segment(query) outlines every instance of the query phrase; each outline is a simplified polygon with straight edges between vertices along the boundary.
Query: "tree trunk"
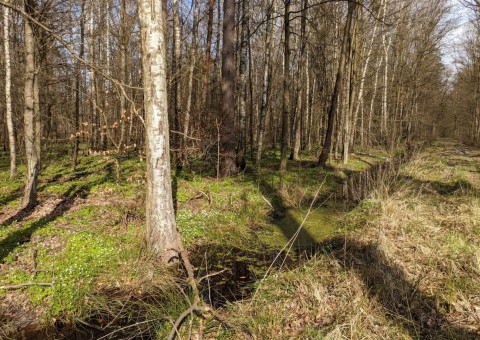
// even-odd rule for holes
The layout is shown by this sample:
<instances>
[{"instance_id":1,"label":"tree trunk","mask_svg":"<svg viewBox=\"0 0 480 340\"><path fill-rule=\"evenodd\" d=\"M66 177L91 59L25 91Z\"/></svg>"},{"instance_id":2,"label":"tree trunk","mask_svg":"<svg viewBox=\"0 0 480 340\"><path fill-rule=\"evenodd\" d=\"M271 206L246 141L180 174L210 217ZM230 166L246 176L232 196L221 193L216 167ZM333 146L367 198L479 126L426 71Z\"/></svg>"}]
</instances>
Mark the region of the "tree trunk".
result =
<instances>
[{"instance_id":1,"label":"tree trunk","mask_svg":"<svg viewBox=\"0 0 480 340\"><path fill-rule=\"evenodd\" d=\"M344 70L346 53L347 53L348 36L351 29L354 11L356 3L350 3L349 1L348 8L347 21L345 25L339 63L331 101L328 113L328 120L325 141L318 162L318 166L325 167L329 157L332 143L334 123L337 117L339 93L342 87L342 83Z\"/></svg>"},{"instance_id":2,"label":"tree trunk","mask_svg":"<svg viewBox=\"0 0 480 340\"><path fill-rule=\"evenodd\" d=\"M34 142L35 152L37 157L38 167L38 171L41 172L41 137L42 139L41 131L41 127L40 104L40 99L39 76L39 61L35 57L35 72L33 89L34 99L34 122L35 126L34 128L35 138ZM36 43L36 49L38 49L38 45ZM35 39L36 41L39 39Z\"/></svg>"},{"instance_id":3,"label":"tree trunk","mask_svg":"<svg viewBox=\"0 0 480 340\"><path fill-rule=\"evenodd\" d=\"M305 88L304 84L306 67L305 66L305 52L307 40L306 27L307 16L308 0L302 0L302 7L300 29L300 37L298 41L300 51L297 82L298 85L297 90L297 108L294 119L293 138L292 142L293 142L292 150L290 158L292 160L298 160L301 146L301 140L303 127L303 123L305 116L304 112L306 106L304 102L305 94Z\"/></svg>"},{"instance_id":4,"label":"tree trunk","mask_svg":"<svg viewBox=\"0 0 480 340\"><path fill-rule=\"evenodd\" d=\"M348 34L347 57L348 55L347 63L349 67L348 72L348 81L347 85L348 91L346 91L346 102L347 106L345 110L346 114L344 124L344 134L342 154L342 162L347 165L349 154L349 148L353 133L352 132L356 119L353 119L354 97L355 72L356 73L355 67L356 61L355 62L356 28L357 18L353 18L352 21L351 28ZM356 2L354 5L353 16L355 16L357 11Z\"/></svg>"},{"instance_id":5,"label":"tree trunk","mask_svg":"<svg viewBox=\"0 0 480 340\"><path fill-rule=\"evenodd\" d=\"M247 90L247 73L246 75L247 67L247 55L248 53L247 48L249 36L247 35L249 22L249 0L243 0L242 3L241 39L240 56L240 71L239 69L240 77L240 104L239 111L240 115L239 130L240 134L237 158L237 165L242 169L244 169L246 165L245 154L246 156L246 112Z\"/></svg>"},{"instance_id":6,"label":"tree trunk","mask_svg":"<svg viewBox=\"0 0 480 340\"><path fill-rule=\"evenodd\" d=\"M192 43L190 53L188 87L187 103L184 115L182 136L181 143L181 150L180 161L183 166L185 162L186 153L185 149L187 144L192 106L193 99L194 95L193 86L193 78L195 69L196 59L197 37L199 8L198 4L198 0L194 0L194 13L192 35Z\"/></svg>"},{"instance_id":7,"label":"tree trunk","mask_svg":"<svg viewBox=\"0 0 480 340\"><path fill-rule=\"evenodd\" d=\"M361 113L361 128L360 132L361 136L360 139L360 143L363 148L364 144L364 133L365 135L364 126L364 117L363 113L364 99L364 92L366 77L369 66L375 39L378 28L378 20L374 19L374 26L371 38L370 43L366 48L368 49L362 72L362 75L360 80L359 91L357 97L356 105L354 114L354 118L358 116L359 112ZM380 8L384 7L383 6L383 0L380 0ZM378 73L375 74L378 75Z\"/></svg>"},{"instance_id":8,"label":"tree trunk","mask_svg":"<svg viewBox=\"0 0 480 340\"><path fill-rule=\"evenodd\" d=\"M285 0L284 19L284 55L283 72L284 70L283 79L283 108L282 117L281 140L280 170L280 191L283 191L283 179L287 166L287 156L289 140L289 131L290 109L290 8L291 0Z\"/></svg>"},{"instance_id":9,"label":"tree trunk","mask_svg":"<svg viewBox=\"0 0 480 340\"><path fill-rule=\"evenodd\" d=\"M120 5L121 34L120 35L120 79L122 84L127 84L128 81L127 76L127 63L126 59L128 38L127 26L126 13L126 0L121 0ZM119 91L120 93L120 137L118 145L118 152L122 154L125 150L125 129L127 121L126 111L127 111L126 99L123 91Z\"/></svg>"},{"instance_id":10,"label":"tree trunk","mask_svg":"<svg viewBox=\"0 0 480 340\"><path fill-rule=\"evenodd\" d=\"M211 52L211 48L213 32L213 15L215 4L215 0L209 0L208 14L207 35L206 45L205 60L205 72L203 84L202 103L202 109L205 111L209 111L209 107L208 103L210 83L209 79L210 75Z\"/></svg>"},{"instance_id":11,"label":"tree trunk","mask_svg":"<svg viewBox=\"0 0 480 340\"><path fill-rule=\"evenodd\" d=\"M95 149L98 144L98 132L99 128L98 123L98 104L97 100L98 94L97 77L95 69L91 68L88 68L90 75L90 84L91 106L91 112L89 128L90 136L90 148ZM93 35L94 21L94 2L95 1L91 0L90 5L89 13L90 17L88 23L88 52L89 62L95 66L96 62L95 43L94 45L95 40Z\"/></svg>"},{"instance_id":12,"label":"tree trunk","mask_svg":"<svg viewBox=\"0 0 480 340\"><path fill-rule=\"evenodd\" d=\"M8 137L9 142L10 162L10 178L17 176L16 159L16 151L15 136L13 124L12 113L11 81L11 72L10 49L9 19L10 10L5 6L3 15L4 23L4 42L5 64L5 96L6 118Z\"/></svg>"},{"instance_id":13,"label":"tree trunk","mask_svg":"<svg viewBox=\"0 0 480 340\"><path fill-rule=\"evenodd\" d=\"M234 30L235 22L235 0L224 0L223 33L222 60L222 105L221 128L221 144L220 148L221 154L221 172L222 176L235 175L238 171L236 164L236 153L235 149L236 145L235 117L234 106L235 76L235 62L234 57L235 41L235 34Z\"/></svg>"},{"instance_id":14,"label":"tree trunk","mask_svg":"<svg viewBox=\"0 0 480 340\"><path fill-rule=\"evenodd\" d=\"M166 73L166 48L164 31L164 23L166 19L160 3L147 0L140 0L139 5L139 13L141 29L143 60L144 104L146 123L147 188L146 203L146 217L147 241L150 249L159 255L164 263L168 263L177 255L180 248L180 241L176 227L172 194L170 168L169 137Z\"/></svg>"},{"instance_id":15,"label":"tree trunk","mask_svg":"<svg viewBox=\"0 0 480 340\"><path fill-rule=\"evenodd\" d=\"M27 17L24 20L25 44L25 69L24 104L24 126L25 144L27 167L26 182L22 204L24 208L31 208L36 204L37 194L37 181L39 169L39 162L36 148L35 147L35 117L34 86L36 73L35 66L35 37L31 21ZM33 17L36 6L35 0L25 0L25 12Z\"/></svg>"},{"instance_id":16,"label":"tree trunk","mask_svg":"<svg viewBox=\"0 0 480 340\"><path fill-rule=\"evenodd\" d=\"M262 98L260 114L260 126L258 131L256 159L257 171L260 169L260 165L263 148L263 143L265 131L267 110L269 102L269 96L271 89L272 71L273 65L271 60L271 56L273 52L274 44L273 46L274 41L273 37L275 21L274 17L276 10L276 0L271 0L267 14L267 19L266 23L268 26L266 32L265 41L266 49L265 53L264 70L262 90Z\"/></svg>"},{"instance_id":17,"label":"tree trunk","mask_svg":"<svg viewBox=\"0 0 480 340\"><path fill-rule=\"evenodd\" d=\"M180 132L181 101L181 91L180 76L181 68L180 59L181 55L180 36L180 28L179 7L178 0L173 0L173 45L172 56L173 88L173 97L172 95L174 110L173 115L174 129L175 132L172 136L172 142L174 150L174 164L177 164L179 160L178 157L179 137L178 132Z\"/></svg>"},{"instance_id":18,"label":"tree trunk","mask_svg":"<svg viewBox=\"0 0 480 340\"><path fill-rule=\"evenodd\" d=\"M81 74L82 76L81 68L81 64L79 60L76 63L75 94L75 115L74 119L75 121L74 142L74 146L72 160L72 167L74 171L77 164L79 145L80 139L80 107L81 95L82 91L80 87L81 87ZM80 25L80 38L79 57L83 59L84 55L84 26L85 10L86 0L82 0L81 10Z\"/></svg>"},{"instance_id":19,"label":"tree trunk","mask_svg":"<svg viewBox=\"0 0 480 340\"><path fill-rule=\"evenodd\" d=\"M388 42L385 31L382 35L382 44L383 48L385 65L384 66L384 73L383 82L384 80L383 89L382 104L381 127L381 135L385 142L388 133L387 128L388 106L388 86L389 64L389 54L390 48L392 41L392 35L389 33ZM387 6L388 0L384 3L384 19L387 15Z\"/></svg>"},{"instance_id":20,"label":"tree trunk","mask_svg":"<svg viewBox=\"0 0 480 340\"><path fill-rule=\"evenodd\" d=\"M374 114L375 105L375 101L377 93L378 84L380 69L383 62L383 56L377 61L377 66L375 70L375 74L373 86L373 93L370 102L370 107L368 112L367 123L367 131L368 145L371 145L372 140L372 136L371 134L372 130L372 126Z\"/></svg>"}]
</instances>

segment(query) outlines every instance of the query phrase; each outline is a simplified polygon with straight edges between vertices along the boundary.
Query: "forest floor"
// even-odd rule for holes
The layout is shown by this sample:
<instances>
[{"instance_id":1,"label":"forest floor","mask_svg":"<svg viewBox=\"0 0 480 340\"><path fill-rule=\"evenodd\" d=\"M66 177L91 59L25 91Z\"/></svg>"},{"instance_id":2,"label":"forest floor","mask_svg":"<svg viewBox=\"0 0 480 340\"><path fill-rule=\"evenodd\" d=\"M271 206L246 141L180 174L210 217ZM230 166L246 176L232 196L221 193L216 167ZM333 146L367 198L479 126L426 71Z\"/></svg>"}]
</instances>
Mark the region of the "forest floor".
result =
<instances>
[{"instance_id":1,"label":"forest floor","mask_svg":"<svg viewBox=\"0 0 480 340\"><path fill-rule=\"evenodd\" d=\"M202 328L206 337L237 337L236 332L252 334L259 338L325 337L334 338L414 338L418 337L457 338L480 337L480 169L480 151L443 140L418 155L399 172L395 181L387 181L354 208L330 199L346 178L384 161L388 155L378 149L354 156L346 166L335 162L329 170L312 167L315 157L306 155L299 161L290 162L283 193L278 192L277 153L267 154L260 174L249 171L232 178L217 180L204 160L192 160L190 168L174 172L173 181L178 227L200 277L222 270L220 275L209 277L202 287L202 298L222 310L232 327L227 329L214 322L193 322L193 329ZM16 336L20 330L29 338L72 334L74 325L78 335L99 337L113 332L112 337L162 337L170 331L172 320L190 306L184 282L175 269L165 269L145 253L143 238L145 188L144 161L137 157L83 156L76 170L71 170L69 156L51 152L45 156L39 187L39 205L31 211L19 210L24 168L16 180L8 179L8 158L3 154L0 161L0 286L30 284L18 289L0 289L0 337ZM295 234L297 238L290 250L284 247ZM263 278L273 259L277 261ZM313 211L307 209L314 199Z\"/></svg>"}]
</instances>

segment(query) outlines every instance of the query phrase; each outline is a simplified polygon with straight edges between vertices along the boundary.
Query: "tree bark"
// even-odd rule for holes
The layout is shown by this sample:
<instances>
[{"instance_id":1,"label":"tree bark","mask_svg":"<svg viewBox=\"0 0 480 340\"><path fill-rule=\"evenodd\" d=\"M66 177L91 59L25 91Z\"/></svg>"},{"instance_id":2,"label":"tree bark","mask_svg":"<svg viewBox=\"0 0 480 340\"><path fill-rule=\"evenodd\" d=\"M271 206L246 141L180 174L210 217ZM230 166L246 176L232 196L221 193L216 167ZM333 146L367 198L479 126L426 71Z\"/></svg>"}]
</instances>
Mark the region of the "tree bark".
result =
<instances>
[{"instance_id":1,"label":"tree bark","mask_svg":"<svg viewBox=\"0 0 480 340\"><path fill-rule=\"evenodd\" d=\"M24 124L25 146L27 166L26 182L22 204L24 208L31 208L36 204L37 194L37 181L39 169L39 161L35 144L35 103L34 99L35 95L34 86L36 73L35 66L35 38L31 20L25 17L24 21L25 43L25 72L24 95ZM24 4L25 8L25 12L32 16L34 15L36 7L36 0L25 0Z\"/></svg>"},{"instance_id":2,"label":"tree bark","mask_svg":"<svg viewBox=\"0 0 480 340\"><path fill-rule=\"evenodd\" d=\"M187 104L185 109L183 123L183 127L181 143L181 151L180 160L182 165L184 165L186 157L186 145L187 145L191 114L192 110L192 103L194 98L193 83L194 74L196 61L196 57L198 21L199 9L198 0L194 0L194 13L192 35L192 44L190 49L190 53L188 87Z\"/></svg>"},{"instance_id":3,"label":"tree bark","mask_svg":"<svg viewBox=\"0 0 480 340\"><path fill-rule=\"evenodd\" d=\"M98 121L98 91L97 76L96 72L94 68L88 68L88 72L90 73L90 84L91 106L91 112L89 128L90 136L90 149L96 149L98 145L98 132L99 128ZM94 23L94 2L95 1L91 0L90 4L89 13L90 18L89 18L87 31L88 37L87 41L88 43L88 54L89 60L91 64L96 65L95 40L93 35Z\"/></svg>"},{"instance_id":4,"label":"tree bark","mask_svg":"<svg viewBox=\"0 0 480 340\"><path fill-rule=\"evenodd\" d=\"M273 68L271 58L273 51L273 45L274 41L273 37L275 21L274 17L276 10L276 0L271 0L267 14L267 20L266 24L268 25L266 32L265 41L266 49L265 53L264 68L262 91L262 98L260 114L260 124L258 132L257 143L256 161L257 171L260 169L260 165L263 149L263 144L265 132L267 110L269 102L269 95L271 90L272 68Z\"/></svg>"},{"instance_id":5,"label":"tree bark","mask_svg":"<svg viewBox=\"0 0 480 340\"><path fill-rule=\"evenodd\" d=\"M283 179L287 166L287 156L289 140L289 131L290 109L290 10L291 0L285 0L284 19L284 43L283 84L283 108L282 117L281 140L280 170L280 191L283 191Z\"/></svg>"},{"instance_id":6,"label":"tree bark","mask_svg":"<svg viewBox=\"0 0 480 340\"><path fill-rule=\"evenodd\" d=\"M356 5L355 3L348 3L348 9L347 20L344 31L339 63L331 101L328 113L328 120L325 141L318 162L318 166L325 167L329 157L332 143L334 123L337 117L339 93L342 87L345 59L347 51L348 37L349 31L350 33L352 23L354 10Z\"/></svg>"},{"instance_id":7,"label":"tree bark","mask_svg":"<svg viewBox=\"0 0 480 340\"><path fill-rule=\"evenodd\" d=\"M355 3L352 5L354 6L352 22L348 37L347 53L348 59L347 59L349 68L348 71L348 77L346 102L347 106L345 110L346 114L344 124L344 134L342 154L342 162L346 165L348 161L350 144L352 138L353 132L352 133L356 119L352 119L354 104L354 91L356 68L355 69L356 62L355 58L356 50L356 30L357 22L356 18L357 10L357 4Z\"/></svg>"},{"instance_id":8,"label":"tree bark","mask_svg":"<svg viewBox=\"0 0 480 340\"><path fill-rule=\"evenodd\" d=\"M362 71L362 75L360 80L359 91L357 97L356 105L354 114L354 118L357 117L361 109L361 118L360 143L363 148L364 144L364 133L365 135L364 126L364 117L363 113L364 99L364 93L366 77L369 66L374 44L374 40L375 40L378 28L378 20L374 19L374 26L370 41L370 45L366 46L367 50L366 58L364 62L364 66ZM384 0L380 0L380 8L382 8Z\"/></svg>"},{"instance_id":9,"label":"tree bark","mask_svg":"<svg viewBox=\"0 0 480 340\"><path fill-rule=\"evenodd\" d=\"M16 151L15 136L13 124L12 113L11 81L11 70L10 49L9 16L10 10L5 6L3 15L4 23L4 42L5 64L5 97L6 119L8 136L10 157L10 178L17 176L16 159Z\"/></svg>"},{"instance_id":10,"label":"tree bark","mask_svg":"<svg viewBox=\"0 0 480 340\"><path fill-rule=\"evenodd\" d=\"M205 57L205 73L203 83L202 104L202 108L205 112L209 110L208 100L209 96L210 82L210 74L211 52L211 48L213 32L213 15L215 4L215 0L209 0L208 14L207 35Z\"/></svg>"},{"instance_id":11,"label":"tree bark","mask_svg":"<svg viewBox=\"0 0 480 340\"><path fill-rule=\"evenodd\" d=\"M221 129L221 164L220 168L222 176L228 176L236 174L238 171L236 164L236 143L235 118L234 105L235 79L235 62L234 57L235 41L235 34L234 30L235 22L235 0L224 0L223 30L222 63L222 106Z\"/></svg>"},{"instance_id":12,"label":"tree bark","mask_svg":"<svg viewBox=\"0 0 480 340\"><path fill-rule=\"evenodd\" d=\"M249 12L249 0L242 0L241 40L240 53L240 71L239 69L240 77L240 104L239 111L240 115L239 130L240 134L237 158L237 165L242 169L244 169L246 165L246 161L245 157L246 153L246 112L247 90L247 76L246 72L247 70L248 38Z\"/></svg>"},{"instance_id":13,"label":"tree bark","mask_svg":"<svg viewBox=\"0 0 480 340\"><path fill-rule=\"evenodd\" d=\"M305 113L306 104L304 103L305 93L305 89L304 82L306 77L305 73L307 70L305 66L305 54L307 39L307 35L306 26L307 18L308 0L302 0L302 11L300 27L300 37L298 41L300 51L297 82L298 85L297 90L297 108L294 119L293 138L292 142L293 142L292 150L290 158L292 160L298 160L301 146L301 140L303 129L303 124L305 117L304 111Z\"/></svg>"},{"instance_id":14,"label":"tree bark","mask_svg":"<svg viewBox=\"0 0 480 340\"><path fill-rule=\"evenodd\" d=\"M127 75L127 63L126 56L127 52L128 36L127 28L126 7L126 0L121 0L120 5L121 35L120 33L120 79L123 85L128 83ZM124 93L120 90L120 137L118 145L118 150L120 154L124 153L125 149L125 129L127 121L127 110L126 99Z\"/></svg>"},{"instance_id":15,"label":"tree bark","mask_svg":"<svg viewBox=\"0 0 480 340\"><path fill-rule=\"evenodd\" d=\"M75 105L74 128L75 128L74 135L74 144L72 160L72 169L75 170L77 163L79 147L80 137L80 113L81 89L81 76L82 74L81 69L81 65L80 61L76 61L75 96ZM81 8L80 27L80 38L79 57L82 58L84 57L84 45L85 17L85 10L86 0L82 0Z\"/></svg>"},{"instance_id":16,"label":"tree bark","mask_svg":"<svg viewBox=\"0 0 480 340\"><path fill-rule=\"evenodd\" d=\"M173 0L173 45L172 56L173 88L173 99L174 113L173 119L175 132L172 136L172 142L174 150L174 165L179 162L178 152L180 138L179 137L178 132L180 132L181 101L181 88L180 79L181 65L180 60L181 56L180 35L180 28L179 7L178 0Z\"/></svg>"},{"instance_id":17,"label":"tree bark","mask_svg":"<svg viewBox=\"0 0 480 340\"><path fill-rule=\"evenodd\" d=\"M146 123L147 194L146 199L146 218L147 242L151 250L159 255L164 263L168 263L180 252L180 240L177 232L172 195L170 168L169 135L166 75L166 48L164 30L165 19L160 1L142 0L139 3L139 10L143 55L144 104Z\"/></svg>"}]
</instances>

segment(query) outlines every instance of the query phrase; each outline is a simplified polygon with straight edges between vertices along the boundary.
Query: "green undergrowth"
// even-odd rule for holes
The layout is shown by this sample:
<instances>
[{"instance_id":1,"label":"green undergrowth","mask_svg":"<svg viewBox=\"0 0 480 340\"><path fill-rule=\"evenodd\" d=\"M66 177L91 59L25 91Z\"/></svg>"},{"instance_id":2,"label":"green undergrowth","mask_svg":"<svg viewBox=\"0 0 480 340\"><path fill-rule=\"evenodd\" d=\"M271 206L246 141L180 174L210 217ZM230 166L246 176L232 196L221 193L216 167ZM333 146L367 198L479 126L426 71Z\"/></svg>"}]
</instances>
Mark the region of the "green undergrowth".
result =
<instances>
[{"instance_id":1,"label":"green undergrowth","mask_svg":"<svg viewBox=\"0 0 480 340\"><path fill-rule=\"evenodd\" d=\"M16 290L0 290L0 314L9 315L4 324L14 324L21 313L29 312L33 322L48 328L58 324L58 320L70 325L84 319L100 328L114 320L115 312L121 315L119 323L126 324L144 321L149 318L156 322L144 324L150 327L149 332L164 334L172 327L170 319L189 306L176 283L174 271L158 269L159 265L146 254L144 245L145 161L137 156L122 157L108 156L81 156L74 172L71 168L71 158L61 150L44 155L38 190L38 206L33 211L21 212L20 208L25 166L19 165L19 176L9 180L8 158L4 153L0 158L0 208L3 215L0 231L0 286L28 283L51 283L53 287L32 285ZM193 252L197 249L230 249L232 256L242 255L247 261L253 261L249 254L260 257L285 245L305 218L308 206L317 193L317 205L340 185L349 173L364 170L373 164L383 161L387 155L377 150L363 155L352 156L348 164L333 163L329 169L314 168L315 155L303 155L299 161L290 161L284 179L285 187L283 192L279 192L278 155L272 152L266 154L259 174L251 163L241 175L220 180L202 163L193 163L182 170L173 171L172 180L177 211L178 228L187 247ZM335 207L329 210L324 208L313 211L304 226L309 233L300 237L303 247L338 232L335 227L343 208ZM20 308L14 304L22 296L26 296L28 303ZM263 269L255 268L255 275L261 276Z\"/></svg>"}]
</instances>

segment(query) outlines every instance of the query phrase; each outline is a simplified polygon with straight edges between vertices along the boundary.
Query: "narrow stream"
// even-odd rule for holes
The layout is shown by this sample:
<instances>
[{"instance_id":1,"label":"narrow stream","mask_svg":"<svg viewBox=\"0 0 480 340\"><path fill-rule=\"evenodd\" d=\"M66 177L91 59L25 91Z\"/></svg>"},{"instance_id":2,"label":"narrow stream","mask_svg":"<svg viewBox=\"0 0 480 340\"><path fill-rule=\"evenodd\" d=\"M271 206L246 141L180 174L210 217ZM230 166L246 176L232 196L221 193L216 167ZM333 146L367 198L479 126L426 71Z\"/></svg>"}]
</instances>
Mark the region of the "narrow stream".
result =
<instances>
[{"instance_id":1,"label":"narrow stream","mask_svg":"<svg viewBox=\"0 0 480 340\"><path fill-rule=\"evenodd\" d=\"M380 185L394 180L400 168L410 157L402 155L392 160L387 159L385 162L374 165L366 171L350 174L347 180L332 194L332 198L320 206L313 207L308 213L308 208L288 209L277 214L271 218L271 230L260 231L258 236L264 246L263 250L248 250L225 245L206 245L201 249L197 249L192 255L192 262L199 270L200 277L212 272L223 272L219 275L213 276L206 282L201 287L205 301L216 307L220 307L230 302L248 298L253 291L257 281L262 278L270 266L274 268L290 268L304 260L304 254L308 255L318 250L319 245L332 238L338 236L340 220L373 190ZM289 240L294 240L293 244L289 244Z\"/></svg>"}]
</instances>

